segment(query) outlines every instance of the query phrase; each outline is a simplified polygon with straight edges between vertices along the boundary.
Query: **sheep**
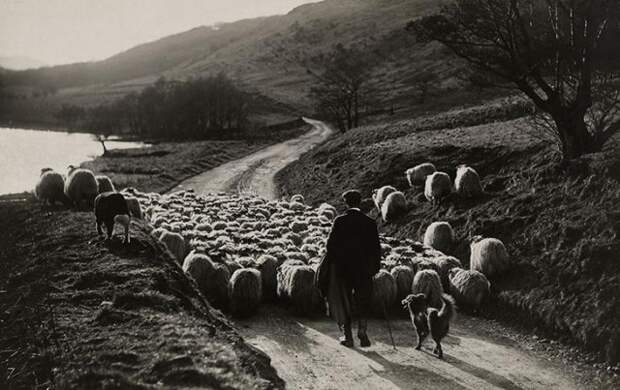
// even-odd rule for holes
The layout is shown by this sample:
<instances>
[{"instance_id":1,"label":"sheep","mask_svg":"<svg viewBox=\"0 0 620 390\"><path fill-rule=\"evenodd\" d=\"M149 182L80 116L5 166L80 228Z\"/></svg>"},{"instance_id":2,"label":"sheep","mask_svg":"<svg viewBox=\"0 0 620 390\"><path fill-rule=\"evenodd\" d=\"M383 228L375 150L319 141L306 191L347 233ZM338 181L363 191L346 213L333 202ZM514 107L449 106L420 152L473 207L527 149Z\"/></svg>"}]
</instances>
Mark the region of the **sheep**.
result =
<instances>
[{"instance_id":1,"label":"sheep","mask_svg":"<svg viewBox=\"0 0 620 390\"><path fill-rule=\"evenodd\" d=\"M456 193L464 197L472 197L477 196L483 193L482 187L480 182L480 178L477 172L472 168L465 165L459 165L457 169L455 181L455 187Z\"/></svg>"},{"instance_id":2,"label":"sheep","mask_svg":"<svg viewBox=\"0 0 620 390\"><path fill-rule=\"evenodd\" d=\"M266 301L271 301L276 297L277 293L277 282L278 260L274 256L266 255L262 255L256 260L257 268L261 274L263 290L263 299Z\"/></svg>"},{"instance_id":3,"label":"sheep","mask_svg":"<svg viewBox=\"0 0 620 390\"><path fill-rule=\"evenodd\" d=\"M185 257L186 247L185 240L181 234L167 231L164 231L159 238L159 239L170 252L175 259L179 262L183 261Z\"/></svg>"},{"instance_id":4,"label":"sheep","mask_svg":"<svg viewBox=\"0 0 620 390\"><path fill-rule=\"evenodd\" d=\"M98 185L98 193L100 194L106 192L115 192L115 188L111 180L108 176L103 175L99 175L95 177Z\"/></svg>"},{"instance_id":5,"label":"sheep","mask_svg":"<svg viewBox=\"0 0 620 390\"><path fill-rule=\"evenodd\" d=\"M381 209L382 217L385 222L390 221L399 216L407 212L407 202L405 196L402 192L397 191L389 194L383 203Z\"/></svg>"},{"instance_id":6,"label":"sheep","mask_svg":"<svg viewBox=\"0 0 620 390\"><path fill-rule=\"evenodd\" d=\"M303 196L304 195L298 194L294 195L290 198L291 203L292 202L295 202L303 204L305 203L305 200Z\"/></svg>"},{"instance_id":7,"label":"sheep","mask_svg":"<svg viewBox=\"0 0 620 390\"><path fill-rule=\"evenodd\" d=\"M98 194L98 185L95 177L92 171L85 169L79 169L72 166L69 166L68 176L65 182L64 191L65 196L69 199L74 206L79 209L85 202L88 206L92 206L95 198Z\"/></svg>"},{"instance_id":8,"label":"sheep","mask_svg":"<svg viewBox=\"0 0 620 390\"><path fill-rule=\"evenodd\" d=\"M412 188L416 187L420 187L425 185L426 177L436 172L435 166L431 163L424 163L416 166L407 170L405 174L409 184Z\"/></svg>"},{"instance_id":9,"label":"sheep","mask_svg":"<svg viewBox=\"0 0 620 390\"><path fill-rule=\"evenodd\" d=\"M412 286L412 294L424 294L427 300L428 306L440 309L442 305L442 298L443 290L440 278L437 272L433 270L421 270L415 274Z\"/></svg>"},{"instance_id":10,"label":"sheep","mask_svg":"<svg viewBox=\"0 0 620 390\"><path fill-rule=\"evenodd\" d=\"M481 272L488 278L496 276L504 272L508 267L509 263L509 259L507 251L504 245L499 239L493 238L482 238L481 236L477 236L472 239L470 246L471 251L470 258L470 269Z\"/></svg>"},{"instance_id":11,"label":"sheep","mask_svg":"<svg viewBox=\"0 0 620 390\"><path fill-rule=\"evenodd\" d=\"M440 277L442 284L445 289L449 289L449 273L453 268L457 268L461 269L462 265L460 261L456 258L451 256L440 256L431 258L430 261L435 264L437 268L436 270Z\"/></svg>"},{"instance_id":12,"label":"sheep","mask_svg":"<svg viewBox=\"0 0 620 390\"><path fill-rule=\"evenodd\" d=\"M435 203L447 196L452 192L452 182L448 174L443 172L436 172L426 177L425 187L424 190L424 194L427 200L433 203Z\"/></svg>"},{"instance_id":13,"label":"sheep","mask_svg":"<svg viewBox=\"0 0 620 390\"><path fill-rule=\"evenodd\" d=\"M360 207L360 209L364 214L368 214L376 208L376 204L374 200L371 198L364 198L361 202Z\"/></svg>"},{"instance_id":14,"label":"sheep","mask_svg":"<svg viewBox=\"0 0 620 390\"><path fill-rule=\"evenodd\" d=\"M183 271L195 280L201 292L206 296L207 287L210 282L210 277L213 271L214 266L211 260L207 255L199 254L192 250L185 258L182 265Z\"/></svg>"},{"instance_id":15,"label":"sheep","mask_svg":"<svg viewBox=\"0 0 620 390\"><path fill-rule=\"evenodd\" d=\"M40 200L47 203L53 204L57 201L64 203L65 199L64 190L65 182L64 178L61 174L54 171L50 168L45 168L41 170L41 174L38 182L35 188L35 196Z\"/></svg>"},{"instance_id":16,"label":"sheep","mask_svg":"<svg viewBox=\"0 0 620 390\"><path fill-rule=\"evenodd\" d=\"M280 266L277 275L277 294L280 299L290 304L295 313L302 315L310 315L320 310L322 301L320 294L314 283L315 271L311 266L307 266L296 260L287 261Z\"/></svg>"},{"instance_id":17,"label":"sheep","mask_svg":"<svg viewBox=\"0 0 620 390\"><path fill-rule=\"evenodd\" d=\"M206 297L209 303L210 303L215 307L224 311L228 306L228 284L231 277L231 274L228 267L224 264L214 264L213 270L210 275L209 279L206 286Z\"/></svg>"},{"instance_id":18,"label":"sheep","mask_svg":"<svg viewBox=\"0 0 620 390\"><path fill-rule=\"evenodd\" d=\"M454 244L454 232L451 226L448 222L432 222L427 228L424 237L424 245L445 253L451 250Z\"/></svg>"},{"instance_id":19,"label":"sheep","mask_svg":"<svg viewBox=\"0 0 620 390\"><path fill-rule=\"evenodd\" d=\"M371 306L376 315L382 316L393 306L396 301L397 293L397 287L396 282L391 273L385 270L380 270L373 278L373 286L371 300Z\"/></svg>"},{"instance_id":20,"label":"sheep","mask_svg":"<svg viewBox=\"0 0 620 390\"><path fill-rule=\"evenodd\" d=\"M465 270L457 268L453 268L449 273L449 284L450 292L460 305L468 305L472 307L476 310L480 308L482 302L490 293L490 283L486 277L480 272L472 270Z\"/></svg>"},{"instance_id":21,"label":"sheep","mask_svg":"<svg viewBox=\"0 0 620 390\"><path fill-rule=\"evenodd\" d=\"M413 269L411 267L403 265L398 265L391 269L391 273L395 281L397 290L396 297L397 302L399 302L409 295L411 292L414 275Z\"/></svg>"},{"instance_id":22,"label":"sheep","mask_svg":"<svg viewBox=\"0 0 620 390\"><path fill-rule=\"evenodd\" d=\"M373 195L372 198L377 209L377 210L381 211L382 210L382 206L384 202L390 193L398 191L394 187L390 186L384 186L380 188L373 191Z\"/></svg>"},{"instance_id":23,"label":"sheep","mask_svg":"<svg viewBox=\"0 0 620 390\"><path fill-rule=\"evenodd\" d=\"M126 199L130 212L132 216L138 219L143 219L143 216L140 203L138 199L134 197L126 197Z\"/></svg>"},{"instance_id":24,"label":"sheep","mask_svg":"<svg viewBox=\"0 0 620 390\"><path fill-rule=\"evenodd\" d=\"M126 201L122 194L113 192L107 192L96 196L94 200L94 211L96 219L96 228L98 234L102 234L101 225L105 224L107 231L107 238L109 241L112 237L114 226L116 222L124 226L125 233L124 238L124 243L129 243L130 241L129 227L130 223L130 216Z\"/></svg>"},{"instance_id":25,"label":"sheep","mask_svg":"<svg viewBox=\"0 0 620 390\"><path fill-rule=\"evenodd\" d=\"M231 314L235 317L240 318L245 318L249 317L257 312L262 295L262 285L260 272L252 268L243 268L235 271L232 275L228 284L228 295Z\"/></svg>"}]
</instances>

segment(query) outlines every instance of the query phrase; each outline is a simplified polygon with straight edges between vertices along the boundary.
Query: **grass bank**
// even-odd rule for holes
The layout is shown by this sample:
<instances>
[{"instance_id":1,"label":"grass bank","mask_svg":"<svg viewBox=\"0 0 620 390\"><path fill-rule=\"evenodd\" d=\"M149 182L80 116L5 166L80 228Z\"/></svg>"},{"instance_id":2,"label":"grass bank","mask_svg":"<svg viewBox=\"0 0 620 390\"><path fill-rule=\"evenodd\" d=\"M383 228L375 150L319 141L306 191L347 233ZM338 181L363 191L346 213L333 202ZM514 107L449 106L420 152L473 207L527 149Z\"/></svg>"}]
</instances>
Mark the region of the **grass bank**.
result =
<instances>
[{"instance_id":1,"label":"grass bank","mask_svg":"<svg viewBox=\"0 0 620 390\"><path fill-rule=\"evenodd\" d=\"M564 165L559 163L552 148L527 132L528 120L492 115L492 123L478 110L457 111L436 116L385 123L359 128L329 141L307 154L279 174L278 180L285 194L302 193L312 204L328 200L338 205L341 192L352 187L360 189L369 198L373 189L390 183L406 193L409 203L409 212L391 224L381 224L381 230L389 235L421 240L426 227L433 221L446 220L455 228L458 244L451 252L467 266L469 262L468 237L479 234L500 239L506 243L513 263L511 271L503 279L493 280L493 298L486 306L485 315L519 321L541 331L571 342L577 342L609 362L616 363L620 360L620 168L620 158L615 148ZM471 201L452 197L437 206L430 205L419 191L409 189L404 174L405 169L428 160L454 178L456 165L463 164L473 166L481 175L486 195Z\"/></svg>"},{"instance_id":2,"label":"grass bank","mask_svg":"<svg viewBox=\"0 0 620 390\"><path fill-rule=\"evenodd\" d=\"M107 243L95 233L92 212L77 212L61 209L44 209L28 195L1 197L0 204L0 339L0 388L43 388L136 389L158 387L199 387L253 389L283 388L283 384L269 363L269 358L246 344L218 311L214 311L162 246L150 237L141 223L132 223L133 237L130 246L122 245L119 238Z\"/></svg>"}]
</instances>

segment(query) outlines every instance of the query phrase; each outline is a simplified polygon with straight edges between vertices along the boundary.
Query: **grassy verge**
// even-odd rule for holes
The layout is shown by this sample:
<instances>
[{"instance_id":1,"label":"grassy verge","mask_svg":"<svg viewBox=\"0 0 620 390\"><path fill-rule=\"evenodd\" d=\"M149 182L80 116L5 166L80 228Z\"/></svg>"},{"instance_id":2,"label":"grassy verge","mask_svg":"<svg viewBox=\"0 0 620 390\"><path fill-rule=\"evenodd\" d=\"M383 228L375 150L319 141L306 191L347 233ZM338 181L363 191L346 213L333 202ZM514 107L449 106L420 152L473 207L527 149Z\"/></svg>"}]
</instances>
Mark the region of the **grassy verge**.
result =
<instances>
[{"instance_id":1,"label":"grassy verge","mask_svg":"<svg viewBox=\"0 0 620 390\"><path fill-rule=\"evenodd\" d=\"M576 342L597 353L608 362L617 363L620 359L620 259L620 160L615 148L565 165L556 162L552 148L522 130L528 127L527 120L515 119L501 122L470 126L485 117L470 116L465 112L363 127L329 141L284 170L278 177L284 193L302 193L310 203L329 201L339 204L339 196L345 189L358 188L369 198L373 189L389 183L404 191L410 203L409 212L401 218L380 228L388 235L421 239L428 224L441 219L450 222L456 231L458 244L451 252L466 265L470 264L468 238L478 234L501 239L506 243L514 266L504 279L493 280L494 290L493 299L486 307L486 315L503 318L515 313L521 322L569 341ZM456 165L469 164L479 171L487 195L468 201L451 196L438 206L431 206L420 191L409 189L404 174L405 169L428 160L454 178Z\"/></svg>"}]
</instances>

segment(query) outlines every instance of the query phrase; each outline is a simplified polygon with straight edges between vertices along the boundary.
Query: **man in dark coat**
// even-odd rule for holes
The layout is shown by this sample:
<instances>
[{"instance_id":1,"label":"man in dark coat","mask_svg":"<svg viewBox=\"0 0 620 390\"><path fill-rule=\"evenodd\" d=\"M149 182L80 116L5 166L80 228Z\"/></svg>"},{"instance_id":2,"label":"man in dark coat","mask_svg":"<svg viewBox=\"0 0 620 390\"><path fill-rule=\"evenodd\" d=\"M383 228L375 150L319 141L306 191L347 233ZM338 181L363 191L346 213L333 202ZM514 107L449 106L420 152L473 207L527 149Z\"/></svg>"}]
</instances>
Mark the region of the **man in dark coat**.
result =
<instances>
[{"instance_id":1,"label":"man in dark coat","mask_svg":"<svg viewBox=\"0 0 620 390\"><path fill-rule=\"evenodd\" d=\"M359 191L352 190L344 193L342 197L348 207L347 211L335 219L327 243L327 254L335 266L335 275L338 281L344 288L339 289L345 294L345 301L354 303L357 310L358 321L358 335L361 347L367 347L371 344L367 334L367 319L369 315L373 283L373 276L380 270L381 250L377 227L375 221L360 211L361 195ZM344 332L344 337L340 338L340 343L348 347L353 347L353 340L351 326L351 313L349 312L345 317L344 323L340 324Z\"/></svg>"}]
</instances>

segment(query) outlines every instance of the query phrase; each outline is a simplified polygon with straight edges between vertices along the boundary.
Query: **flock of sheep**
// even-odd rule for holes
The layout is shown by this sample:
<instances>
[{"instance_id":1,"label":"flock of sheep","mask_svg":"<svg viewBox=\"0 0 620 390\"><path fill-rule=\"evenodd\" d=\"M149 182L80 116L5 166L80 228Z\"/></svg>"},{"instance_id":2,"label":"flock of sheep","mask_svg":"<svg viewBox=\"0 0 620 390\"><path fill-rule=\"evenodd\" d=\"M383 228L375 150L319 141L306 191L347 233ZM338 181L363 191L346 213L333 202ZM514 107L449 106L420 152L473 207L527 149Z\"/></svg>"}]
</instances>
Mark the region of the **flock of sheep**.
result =
<instances>
[{"instance_id":1,"label":"flock of sheep","mask_svg":"<svg viewBox=\"0 0 620 390\"><path fill-rule=\"evenodd\" d=\"M317 208L306 205L303 196L296 195L287 200L268 200L249 195L219 194L199 195L191 191L183 191L167 195L144 193L130 188L121 191L127 200L132 217L147 220L152 228L151 234L164 245L213 306L229 312L236 317L247 317L255 314L262 302L283 302L299 315L311 315L325 312L325 304L314 284L314 274L325 251L326 240L338 211L326 202ZM451 293L459 304L478 308L490 290L489 278L507 269L508 257L504 245L498 240L490 238L474 240L471 245L470 269L465 269L457 258L442 253L454 244L454 231L447 222L435 222L427 227L423 244L412 240L381 236L382 268L374 278L373 308L377 315L382 315L385 310L399 306L399 302L410 293L425 293L431 307L441 308L441 296L444 291ZM106 176L95 176L90 170L70 168L67 178L50 170L44 170L34 192L40 200L52 202L61 200L77 206L102 192L115 191L112 182ZM411 186L424 182L426 198L435 202L452 189L452 181L445 182L446 174L435 172L431 164L424 164L406 171ZM403 194L392 187L383 187L375 192L372 199L386 222L406 210L406 201ZM470 167L459 167L455 191L471 196L482 191L478 175Z\"/></svg>"}]
</instances>

